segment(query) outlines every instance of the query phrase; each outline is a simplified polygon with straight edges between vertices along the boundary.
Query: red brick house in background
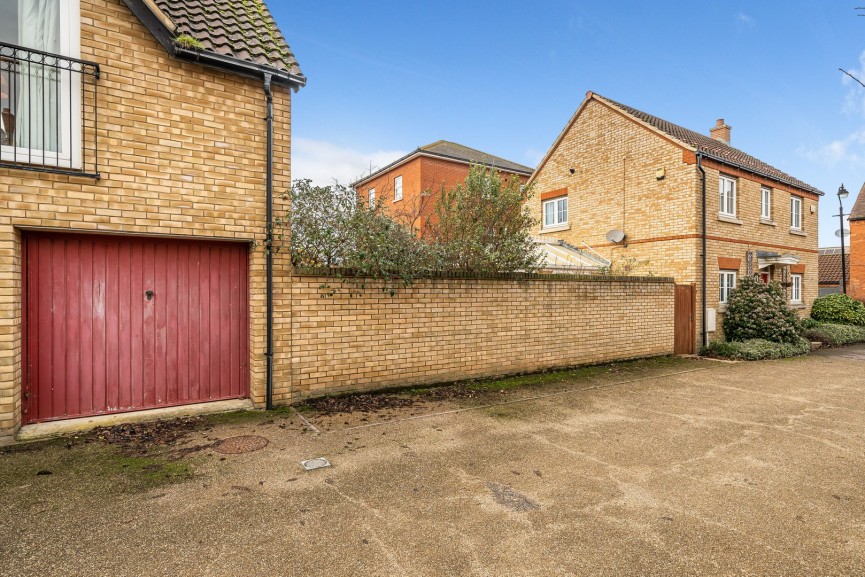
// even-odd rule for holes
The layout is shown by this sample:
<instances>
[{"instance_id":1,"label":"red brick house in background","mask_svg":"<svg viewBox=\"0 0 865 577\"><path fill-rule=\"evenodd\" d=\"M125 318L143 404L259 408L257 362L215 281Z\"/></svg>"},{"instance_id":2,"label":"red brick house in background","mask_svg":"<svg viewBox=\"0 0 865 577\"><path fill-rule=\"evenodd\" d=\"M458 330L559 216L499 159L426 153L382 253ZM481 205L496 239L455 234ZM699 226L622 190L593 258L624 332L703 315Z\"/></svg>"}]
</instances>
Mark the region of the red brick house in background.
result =
<instances>
[{"instance_id":1,"label":"red brick house in background","mask_svg":"<svg viewBox=\"0 0 865 577\"><path fill-rule=\"evenodd\" d=\"M433 216L435 200L442 187L449 188L464 181L473 165L482 165L495 168L502 173L503 178L514 176L525 182L533 172L532 168L452 142L441 140L419 148L377 171L351 184L358 194L372 202L389 202L389 212L395 217L419 232L424 230Z\"/></svg>"},{"instance_id":2,"label":"red brick house in background","mask_svg":"<svg viewBox=\"0 0 865 577\"><path fill-rule=\"evenodd\" d=\"M819 261L819 296L842 292L841 247L831 247L829 248L820 248L818 257ZM850 270L850 253L849 249L844 256L845 266L847 274L848 284L848 292L849 294Z\"/></svg>"},{"instance_id":3,"label":"red brick house in background","mask_svg":"<svg viewBox=\"0 0 865 577\"><path fill-rule=\"evenodd\" d=\"M865 302L865 184L863 184L849 215L850 240L849 255L850 276L847 294L853 298Z\"/></svg>"}]
</instances>

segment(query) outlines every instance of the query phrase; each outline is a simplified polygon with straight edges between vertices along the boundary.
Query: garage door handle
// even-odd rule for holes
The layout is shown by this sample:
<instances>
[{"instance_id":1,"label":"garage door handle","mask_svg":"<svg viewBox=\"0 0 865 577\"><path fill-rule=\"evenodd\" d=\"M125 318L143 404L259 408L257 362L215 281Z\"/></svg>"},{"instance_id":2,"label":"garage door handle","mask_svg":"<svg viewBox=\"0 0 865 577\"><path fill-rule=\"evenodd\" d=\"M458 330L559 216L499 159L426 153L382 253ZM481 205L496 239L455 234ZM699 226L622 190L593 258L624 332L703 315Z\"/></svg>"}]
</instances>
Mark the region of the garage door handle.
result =
<instances>
[{"instance_id":1,"label":"garage door handle","mask_svg":"<svg viewBox=\"0 0 865 577\"><path fill-rule=\"evenodd\" d=\"M152 299L154 295L154 291L152 290L146 290L145 293L146 298L148 301Z\"/></svg>"}]
</instances>

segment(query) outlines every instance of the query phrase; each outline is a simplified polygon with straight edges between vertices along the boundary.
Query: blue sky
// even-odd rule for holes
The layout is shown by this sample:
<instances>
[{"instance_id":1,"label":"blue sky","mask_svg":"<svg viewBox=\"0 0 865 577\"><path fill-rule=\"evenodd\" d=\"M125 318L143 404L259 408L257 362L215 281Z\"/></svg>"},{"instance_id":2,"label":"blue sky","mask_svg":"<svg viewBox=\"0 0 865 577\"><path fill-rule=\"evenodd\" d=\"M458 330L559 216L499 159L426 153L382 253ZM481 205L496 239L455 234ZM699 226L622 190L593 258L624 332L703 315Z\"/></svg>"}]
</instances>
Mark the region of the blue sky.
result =
<instances>
[{"instance_id":1,"label":"blue sky","mask_svg":"<svg viewBox=\"0 0 865 577\"><path fill-rule=\"evenodd\" d=\"M372 167L379 167L418 146L440 139L451 140L534 167L590 90L705 134L720 116L733 127L731 144L827 192L820 206L820 245L837 245L837 190L842 181L851 192L848 210L865 178L865 90L837 70L841 66L865 81L865 17L857 17L856 1L686 2L479 1L459 2L291 2L271 0L270 6L310 82L293 99L293 178L347 182Z\"/></svg>"}]
</instances>

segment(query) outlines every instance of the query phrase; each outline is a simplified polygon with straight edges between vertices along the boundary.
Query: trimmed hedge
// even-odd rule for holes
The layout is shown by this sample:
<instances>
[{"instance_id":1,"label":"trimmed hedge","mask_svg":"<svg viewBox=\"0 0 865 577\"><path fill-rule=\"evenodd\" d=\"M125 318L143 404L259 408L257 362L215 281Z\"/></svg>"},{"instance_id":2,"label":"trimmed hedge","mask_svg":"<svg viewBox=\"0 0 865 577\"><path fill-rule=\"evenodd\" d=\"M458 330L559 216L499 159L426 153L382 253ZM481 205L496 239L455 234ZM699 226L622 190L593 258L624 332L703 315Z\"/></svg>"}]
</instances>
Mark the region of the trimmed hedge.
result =
<instances>
[{"instance_id":1,"label":"trimmed hedge","mask_svg":"<svg viewBox=\"0 0 865 577\"><path fill-rule=\"evenodd\" d=\"M851 325L865 326L865 305L862 303L844 294L831 294L816 299L813 304L811 312L811 317L815 320L826 323L831 323Z\"/></svg>"},{"instance_id":2,"label":"trimmed hedge","mask_svg":"<svg viewBox=\"0 0 865 577\"><path fill-rule=\"evenodd\" d=\"M826 323L809 329L805 333L805 337L812 341L819 341L825 346L832 347L841 346L849 344L865 342L865 327L843 324L838 324Z\"/></svg>"},{"instance_id":3,"label":"trimmed hedge","mask_svg":"<svg viewBox=\"0 0 865 577\"><path fill-rule=\"evenodd\" d=\"M810 341L800 338L794 343L779 343L761 339L751 339L743 341L731 341L727 342L719 341L713 342L703 349L702 355L710 357L752 361L759 360L784 358L808 354L810 350Z\"/></svg>"}]
</instances>

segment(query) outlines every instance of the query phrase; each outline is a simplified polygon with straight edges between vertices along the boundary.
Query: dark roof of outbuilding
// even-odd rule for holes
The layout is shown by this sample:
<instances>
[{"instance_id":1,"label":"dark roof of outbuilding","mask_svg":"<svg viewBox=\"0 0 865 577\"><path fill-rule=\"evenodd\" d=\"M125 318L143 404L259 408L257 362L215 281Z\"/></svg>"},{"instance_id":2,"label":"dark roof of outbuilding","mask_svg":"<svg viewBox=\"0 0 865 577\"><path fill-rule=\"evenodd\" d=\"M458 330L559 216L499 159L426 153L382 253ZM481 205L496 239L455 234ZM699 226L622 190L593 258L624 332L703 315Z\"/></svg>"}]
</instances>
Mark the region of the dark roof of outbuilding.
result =
<instances>
[{"instance_id":1,"label":"dark roof of outbuilding","mask_svg":"<svg viewBox=\"0 0 865 577\"><path fill-rule=\"evenodd\" d=\"M823 195L822 191L746 153L723 142L630 107L594 93L589 94L621 110L630 116L651 126L678 141L715 160L742 168L805 191L819 195Z\"/></svg>"},{"instance_id":2,"label":"dark roof of outbuilding","mask_svg":"<svg viewBox=\"0 0 865 577\"><path fill-rule=\"evenodd\" d=\"M841 255L840 248L833 248L831 249L820 249L818 257L819 279L819 284L825 284L840 283L842 279L841 262ZM844 254L845 267L849 280L850 266L850 254Z\"/></svg>"},{"instance_id":3,"label":"dark roof of outbuilding","mask_svg":"<svg viewBox=\"0 0 865 577\"><path fill-rule=\"evenodd\" d=\"M295 75L301 74L298 64L265 3L261 0L153 0L159 8L177 27L175 35L188 34L203 44L205 50L218 54L286 71Z\"/></svg>"},{"instance_id":4,"label":"dark roof of outbuilding","mask_svg":"<svg viewBox=\"0 0 865 577\"><path fill-rule=\"evenodd\" d=\"M865 220L865 185L864 183L860 190L854 205L849 214L849 220L852 221Z\"/></svg>"}]
</instances>

